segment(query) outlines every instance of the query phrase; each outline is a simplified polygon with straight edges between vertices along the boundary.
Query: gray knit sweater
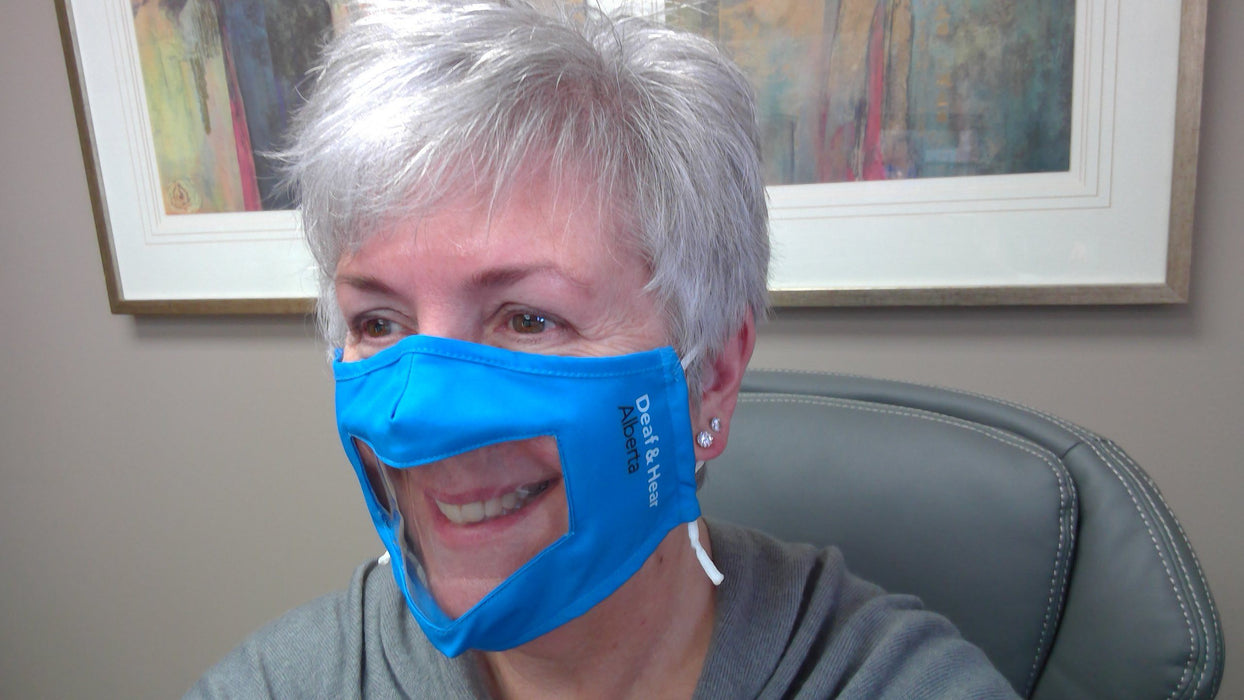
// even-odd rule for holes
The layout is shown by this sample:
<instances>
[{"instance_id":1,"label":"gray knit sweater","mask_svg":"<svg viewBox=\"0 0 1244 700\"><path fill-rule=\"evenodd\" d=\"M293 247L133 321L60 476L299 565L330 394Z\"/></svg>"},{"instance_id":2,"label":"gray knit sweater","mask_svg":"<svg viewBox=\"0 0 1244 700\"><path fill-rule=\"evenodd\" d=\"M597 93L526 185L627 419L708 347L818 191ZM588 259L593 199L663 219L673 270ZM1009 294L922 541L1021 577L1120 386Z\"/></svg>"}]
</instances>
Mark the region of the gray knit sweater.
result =
<instances>
[{"instance_id":1,"label":"gray knit sweater","mask_svg":"<svg viewBox=\"0 0 1244 700\"><path fill-rule=\"evenodd\" d=\"M915 597L883 594L878 588L849 575L837 550L781 543L762 534L714 520L708 524L714 560L727 578L718 590L713 638L694 698L1016 698L1013 691L980 650L962 640L947 619L922 609ZM296 609L257 632L214 667L188 692L187 698L485 698L488 694L470 653L449 660L427 642L408 610L388 568L371 562L357 569L348 590L327 596Z\"/></svg>"}]
</instances>

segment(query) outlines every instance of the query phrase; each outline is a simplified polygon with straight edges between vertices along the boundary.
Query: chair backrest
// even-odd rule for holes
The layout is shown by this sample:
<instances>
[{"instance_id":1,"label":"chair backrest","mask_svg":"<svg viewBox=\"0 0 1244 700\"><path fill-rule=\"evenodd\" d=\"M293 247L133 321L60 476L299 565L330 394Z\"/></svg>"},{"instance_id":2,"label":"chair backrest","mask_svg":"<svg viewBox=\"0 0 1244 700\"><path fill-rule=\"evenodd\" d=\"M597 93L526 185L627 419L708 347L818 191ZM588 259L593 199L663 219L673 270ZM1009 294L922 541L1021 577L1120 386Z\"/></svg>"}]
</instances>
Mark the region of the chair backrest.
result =
<instances>
[{"instance_id":1,"label":"chair backrest","mask_svg":"<svg viewBox=\"0 0 1244 700\"><path fill-rule=\"evenodd\" d=\"M700 497L704 513L761 529L784 539L840 547L852 571L895 592L913 593L957 624L966 638L980 646L1023 697L1048 699L1213 698L1223 667L1222 633L1212 597L1187 538L1149 477L1116 444L1055 417L989 397L892 381L805 372L750 371L746 378L725 454L712 464Z\"/></svg>"}]
</instances>

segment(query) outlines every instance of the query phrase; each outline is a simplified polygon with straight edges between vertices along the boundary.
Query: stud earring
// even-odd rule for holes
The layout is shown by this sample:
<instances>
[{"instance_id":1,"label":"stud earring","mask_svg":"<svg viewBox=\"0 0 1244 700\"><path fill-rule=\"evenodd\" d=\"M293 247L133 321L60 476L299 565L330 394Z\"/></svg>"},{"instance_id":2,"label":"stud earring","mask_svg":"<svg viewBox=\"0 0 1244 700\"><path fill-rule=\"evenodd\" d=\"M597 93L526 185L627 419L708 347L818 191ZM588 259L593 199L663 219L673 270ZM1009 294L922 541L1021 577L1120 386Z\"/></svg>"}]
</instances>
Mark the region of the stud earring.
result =
<instances>
[{"instance_id":1,"label":"stud earring","mask_svg":"<svg viewBox=\"0 0 1244 700\"><path fill-rule=\"evenodd\" d=\"M714 441L714 437L709 431L705 430L698 433L696 440L698 445L703 448L710 448Z\"/></svg>"},{"instance_id":2,"label":"stud earring","mask_svg":"<svg viewBox=\"0 0 1244 700\"><path fill-rule=\"evenodd\" d=\"M722 424L721 420L717 417L713 417L710 421L710 428L713 433L720 432L722 428Z\"/></svg>"}]
</instances>

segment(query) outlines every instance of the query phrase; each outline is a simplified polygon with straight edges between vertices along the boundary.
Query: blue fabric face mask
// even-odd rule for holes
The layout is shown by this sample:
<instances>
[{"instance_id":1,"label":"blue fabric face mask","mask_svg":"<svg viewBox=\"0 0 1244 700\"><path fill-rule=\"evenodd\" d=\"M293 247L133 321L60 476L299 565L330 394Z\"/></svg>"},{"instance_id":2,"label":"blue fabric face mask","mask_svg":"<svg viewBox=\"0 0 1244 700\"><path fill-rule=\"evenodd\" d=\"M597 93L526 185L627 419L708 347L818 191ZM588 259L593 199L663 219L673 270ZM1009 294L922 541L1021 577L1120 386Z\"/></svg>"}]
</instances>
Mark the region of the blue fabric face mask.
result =
<instances>
[{"instance_id":1,"label":"blue fabric face mask","mask_svg":"<svg viewBox=\"0 0 1244 700\"><path fill-rule=\"evenodd\" d=\"M687 522L702 565L718 583L721 578L700 547L694 525L700 511L696 496L695 461L684 372L672 347L620 356L588 358L536 355L430 336L410 336L369 358L354 362L334 362L337 419L341 441L357 474L374 523L387 550L399 588L428 639L445 654L454 657L468 649L499 651L523 644L586 612L631 578L674 526ZM455 619L444 613L429 591L387 475L393 469L414 469L481 448L548 435L557 442L569 529Z\"/></svg>"}]
</instances>

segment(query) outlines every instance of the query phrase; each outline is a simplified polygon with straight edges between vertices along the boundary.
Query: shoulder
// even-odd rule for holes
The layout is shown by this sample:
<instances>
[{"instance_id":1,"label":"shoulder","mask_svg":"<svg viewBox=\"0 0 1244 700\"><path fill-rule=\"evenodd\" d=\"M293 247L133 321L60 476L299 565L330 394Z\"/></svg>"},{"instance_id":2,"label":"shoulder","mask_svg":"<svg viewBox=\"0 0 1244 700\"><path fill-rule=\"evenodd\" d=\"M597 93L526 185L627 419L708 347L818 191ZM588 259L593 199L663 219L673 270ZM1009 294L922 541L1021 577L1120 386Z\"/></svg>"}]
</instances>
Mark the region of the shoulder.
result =
<instances>
[{"instance_id":1,"label":"shoulder","mask_svg":"<svg viewBox=\"0 0 1244 700\"><path fill-rule=\"evenodd\" d=\"M876 586L851 575L837 549L783 543L759 532L716 521L709 523L714 558L727 577L719 590L714 636L700 691L725 687L749 688L753 697L961 698L1014 698L1014 692L980 650L962 639L948 619L923 609L918 599L904 595L889 595Z\"/></svg>"},{"instance_id":2,"label":"shoulder","mask_svg":"<svg viewBox=\"0 0 1244 700\"><path fill-rule=\"evenodd\" d=\"M471 697L478 683L468 658L449 659L429 645L406 607L388 566L371 561L357 568L346 590L326 595L289 612L255 632L207 672L188 693L186 698L276 698L415 697L422 696Z\"/></svg>"},{"instance_id":3,"label":"shoulder","mask_svg":"<svg viewBox=\"0 0 1244 700\"><path fill-rule=\"evenodd\" d=\"M290 611L259 629L211 668L187 694L187 698L284 697L347 697L358 692L346 692L350 687L358 689L357 676L360 641L358 632L364 590L375 563L369 563L357 568L348 589L323 596Z\"/></svg>"}]
</instances>

